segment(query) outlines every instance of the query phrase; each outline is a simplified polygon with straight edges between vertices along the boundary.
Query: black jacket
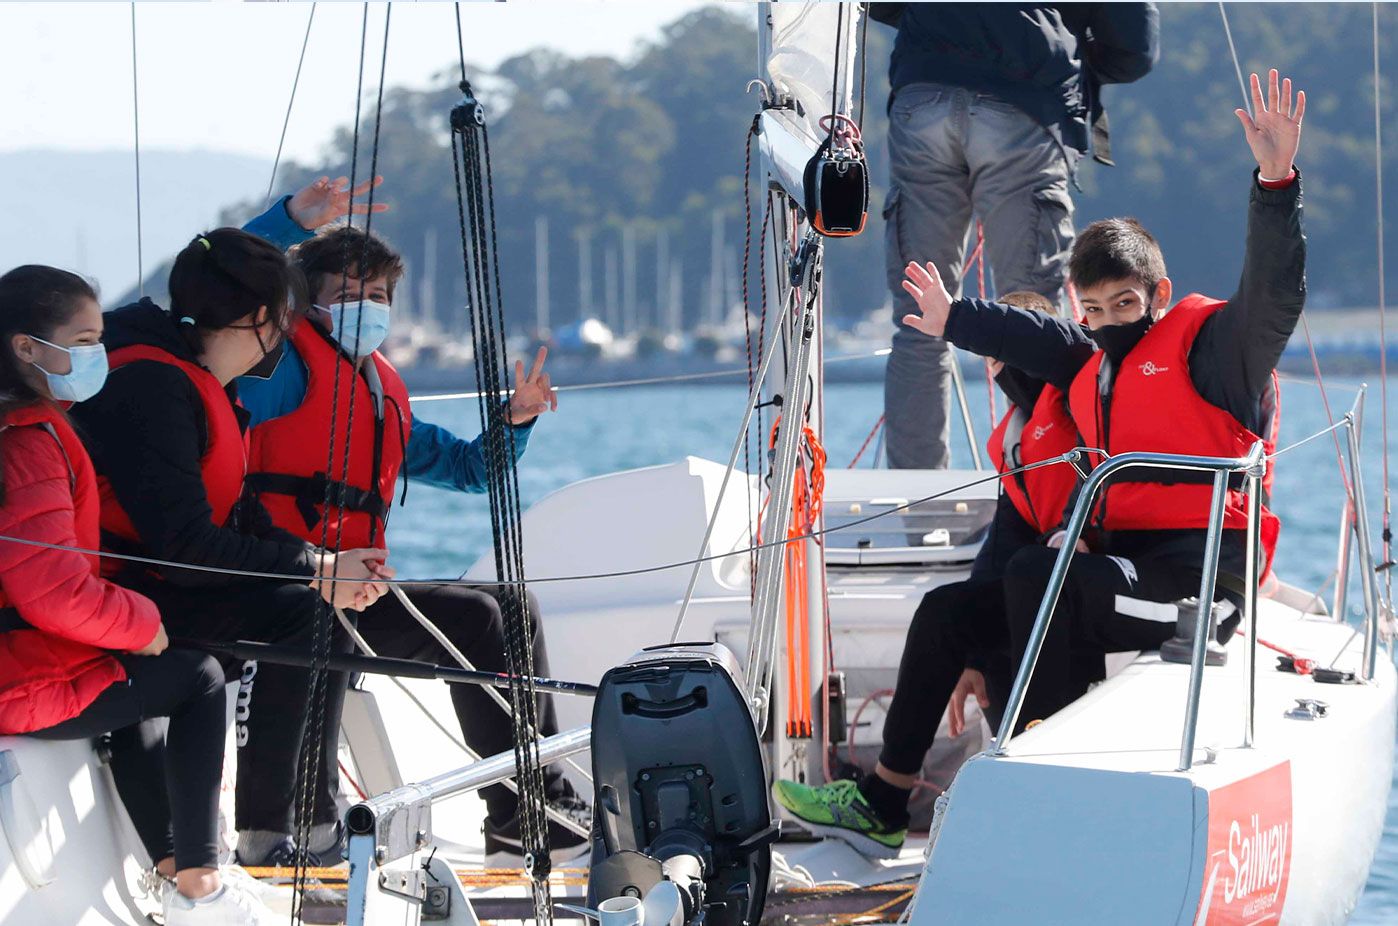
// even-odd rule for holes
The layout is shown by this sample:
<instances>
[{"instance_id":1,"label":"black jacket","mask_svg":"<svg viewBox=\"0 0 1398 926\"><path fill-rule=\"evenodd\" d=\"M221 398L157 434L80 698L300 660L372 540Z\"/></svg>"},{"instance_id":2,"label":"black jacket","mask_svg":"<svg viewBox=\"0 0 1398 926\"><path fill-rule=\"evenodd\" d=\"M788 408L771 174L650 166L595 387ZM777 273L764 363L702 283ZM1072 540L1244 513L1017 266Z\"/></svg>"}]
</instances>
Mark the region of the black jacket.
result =
<instances>
[{"instance_id":1,"label":"black jacket","mask_svg":"<svg viewBox=\"0 0 1398 926\"><path fill-rule=\"evenodd\" d=\"M264 507L246 497L236 506L226 526L215 525L198 465L207 445L208 429L198 390L178 368L152 361L137 361L112 371L101 393L71 409L98 473L106 478L143 542L138 548L104 534L104 544L115 551L222 568L314 576L314 558L311 548L297 537L274 527ZM147 300L106 313L104 340L109 351L137 343L157 346L184 360L197 361L168 312ZM169 581L184 586L222 586L241 580L225 575L173 568L157 570ZM246 413L237 408L241 425L246 426ZM230 385L230 402L237 396Z\"/></svg>"},{"instance_id":2,"label":"black jacket","mask_svg":"<svg viewBox=\"0 0 1398 926\"><path fill-rule=\"evenodd\" d=\"M1300 173L1289 187L1276 191L1260 187L1254 172L1250 195L1244 263L1238 288L1224 307L1202 325L1189 356L1191 380L1203 399L1229 412L1254 433L1265 434L1275 399L1271 376L1304 309L1306 240L1302 228L1302 194ZM945 339L970 352L997 359L1066 391L1095 348L1084 328L1071 321L995 303L964 299L953 302ZM1203 531L1119 532L1110 537L1108 551L1128 556L1175 554L1198 561L1203 548ZM1231 551L1226 544L1223 567L1230 571L1244 562L1241 547Z\"/></svg>"},{"instance_id":3,"label":"black jacket","mask_svg":"<svg viewBox=\"0 0 1398 926\"><path fill-rule=\"evenodd\" d=\"M1056 134L1064 145L1085 153L1091 150L1100 162L1111 164L1107 122L1101 100L1100 85L1136 81L1151 70L1159 56L1159 15L1155 3L1077 3L1053 4L977 3L873 3L871 17L899 27L890 63L890 83L894 96L902 86L920 82L948 84L991 94L1015 105Z\"/></svg>"}]
</instances>

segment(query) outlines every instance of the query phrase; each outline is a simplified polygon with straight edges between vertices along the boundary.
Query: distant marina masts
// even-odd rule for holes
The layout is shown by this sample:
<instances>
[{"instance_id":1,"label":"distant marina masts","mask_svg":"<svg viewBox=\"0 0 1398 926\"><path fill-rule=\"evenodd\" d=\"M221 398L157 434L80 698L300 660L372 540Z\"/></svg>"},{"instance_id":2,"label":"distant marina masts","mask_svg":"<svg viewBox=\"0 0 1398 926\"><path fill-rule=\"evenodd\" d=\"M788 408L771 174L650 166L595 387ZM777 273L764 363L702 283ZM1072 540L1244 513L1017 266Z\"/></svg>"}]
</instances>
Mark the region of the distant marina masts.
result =
<instances>
[{"instance_id":1,"label":"distant marina masts","mask_svg":"<svg viewBox=\"0 0 1398 926\"><path fill-rule=\"evenodd\" d=\"M535 219L535 272L536 306L535 328L537 333L542 336L549 331L550 308L549 303L549 256L548 217L540 216Z\"/></svg>"}]
</instances>

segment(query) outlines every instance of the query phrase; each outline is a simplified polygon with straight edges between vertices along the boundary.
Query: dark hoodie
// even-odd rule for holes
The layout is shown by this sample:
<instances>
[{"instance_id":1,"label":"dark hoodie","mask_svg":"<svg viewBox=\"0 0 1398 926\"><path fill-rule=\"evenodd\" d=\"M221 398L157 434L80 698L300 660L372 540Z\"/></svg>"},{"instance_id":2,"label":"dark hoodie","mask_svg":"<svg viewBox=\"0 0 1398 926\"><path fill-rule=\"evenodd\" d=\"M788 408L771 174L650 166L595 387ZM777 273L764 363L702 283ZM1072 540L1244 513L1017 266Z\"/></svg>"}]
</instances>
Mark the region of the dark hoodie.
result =
<instances>
[{"instance_id":1,"label":"dark hoodie","mask_svg":"<svg viewBox=\"0 0 1398 926\"><path fill-rule=\"evenodd\" d=\"M172 561L239 570L314 576L314 551L297 537L275 528L262 505L246 498L238 504L225 525L214 525L199 466L207 445L208 427L198 391L183 372L168 364L139 360L112 371L101 393L71 410L98 473L106 478L143 542L138 548L103 533L103 548ZM170 314L148 299L106 313L104 341L109 350L137 344L156 346L183 360L198 363ZM224 575L177 568L158 569L164 578L181 586L221 586L244 580ZM118 575L119 580L145 571L135 565ZM246 412L235 406L241 424L246 428ZM236 401L235 386L227 389L230 402Z\"/></svg>"}]
</instances>

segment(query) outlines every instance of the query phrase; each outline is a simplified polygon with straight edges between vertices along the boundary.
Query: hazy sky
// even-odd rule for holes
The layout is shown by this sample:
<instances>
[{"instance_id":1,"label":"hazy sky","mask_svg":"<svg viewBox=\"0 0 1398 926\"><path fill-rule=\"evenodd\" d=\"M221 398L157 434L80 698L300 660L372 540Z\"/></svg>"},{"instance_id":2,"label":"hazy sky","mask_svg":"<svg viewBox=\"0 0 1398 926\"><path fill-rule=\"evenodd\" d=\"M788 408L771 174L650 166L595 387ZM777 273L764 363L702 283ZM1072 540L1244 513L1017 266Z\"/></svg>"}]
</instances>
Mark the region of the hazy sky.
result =
<instances>
[{"instance_id":1,"label":"hazy sky","mask_svg":"<svg viewBox=\"0 0 1398 926\"><path fill-rule=\"evenodd\" d=\"M311 5L307 3L208 3L144 2L136 5L141 144L150 148L205 148L271 158L276 148ZM89 150L129 148L133 142L130 3L0 2L0 33L6 45L0 57L0 151L45 148ZM627 55L639 41L658 36L660 27L700 4L699 0L651 2L601 0L518 0L508 3L463 3L461 9L469 61L488 66L530 48L545 46L574 55L592 53ZM334 127L352 118L362 10L361 3L321 2L317 8L284 156L304 160L314 158ZM420 86L456 58L456 34L451 3L393 3L386 83ZM365 89L376 83L384 24L384 4L370 3Z\"/></svg>"}]
</instances>

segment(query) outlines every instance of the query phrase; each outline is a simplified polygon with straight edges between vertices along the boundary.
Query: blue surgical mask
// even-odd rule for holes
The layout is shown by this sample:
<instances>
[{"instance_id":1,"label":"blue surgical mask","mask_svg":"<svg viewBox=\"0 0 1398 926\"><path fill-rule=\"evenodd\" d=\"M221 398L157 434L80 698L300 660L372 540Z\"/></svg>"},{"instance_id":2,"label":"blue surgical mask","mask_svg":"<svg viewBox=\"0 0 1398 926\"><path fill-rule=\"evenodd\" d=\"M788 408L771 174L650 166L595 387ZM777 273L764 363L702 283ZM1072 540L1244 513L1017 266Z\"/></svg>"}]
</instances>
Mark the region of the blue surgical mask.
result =
<instances>
[{"instance_id":1,"label":"blue surgical mask","mask_svg":"<svg viewBox=\"0 0 1398 926\"><path fill-rule=\"evenodd\" d=\"M105 346L98 344L65 347L29 334L32 339L55 349L63 351L69 355L71 366L69 373L56 374L46 370L36 362L30 362L45 374L49 390L53 398L60 401L81 402L97 394L104 385L108 372L108 362Z\"/></svg>"},{"instance_id":2,"label":"blue surgical mask","mask_svg":"<svg viewBox=\"0 0 1398 926\"><path fill-rule=\"evenodd\" d=\"M380 347L388 334L390 318L390 306L368 300L359 300L352 302L317 307L328 313L332 328L331 335L346 353L355 358L366 356Z\"/></svg>"}]
</instances>

